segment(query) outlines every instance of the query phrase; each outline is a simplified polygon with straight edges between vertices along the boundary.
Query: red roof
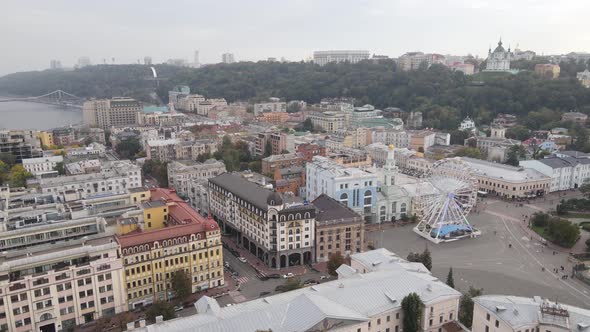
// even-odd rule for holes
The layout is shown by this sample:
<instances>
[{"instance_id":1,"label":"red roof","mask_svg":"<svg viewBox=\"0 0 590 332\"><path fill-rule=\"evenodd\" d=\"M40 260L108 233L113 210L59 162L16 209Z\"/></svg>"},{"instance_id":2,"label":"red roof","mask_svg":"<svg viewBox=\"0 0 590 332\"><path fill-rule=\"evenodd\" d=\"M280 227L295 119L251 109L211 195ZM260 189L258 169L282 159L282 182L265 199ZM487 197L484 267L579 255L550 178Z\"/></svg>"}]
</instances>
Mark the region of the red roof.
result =
<instances>
[{"instance_id":1,"label":"red roof","mask_svg":"<svg viewBox=\"0 0 590 332\"><path fill-rule=\"evenodd\" d=\"M169 204L169 215L174 224L170 226L155 230L149 231L139 231L116 237L122 247L129 247L142 244L150 244L156 241L160 241L179 237L184 235L189 236L192 234L202 233L203 239L205 236L204 232L219 229L218 225L213 219L203 217L193 209L183 200L177 196L175 191L171 189L161 188L150 189L151 195L151 201L156 201L161 200Z\"/></svg>"}]
</instances>

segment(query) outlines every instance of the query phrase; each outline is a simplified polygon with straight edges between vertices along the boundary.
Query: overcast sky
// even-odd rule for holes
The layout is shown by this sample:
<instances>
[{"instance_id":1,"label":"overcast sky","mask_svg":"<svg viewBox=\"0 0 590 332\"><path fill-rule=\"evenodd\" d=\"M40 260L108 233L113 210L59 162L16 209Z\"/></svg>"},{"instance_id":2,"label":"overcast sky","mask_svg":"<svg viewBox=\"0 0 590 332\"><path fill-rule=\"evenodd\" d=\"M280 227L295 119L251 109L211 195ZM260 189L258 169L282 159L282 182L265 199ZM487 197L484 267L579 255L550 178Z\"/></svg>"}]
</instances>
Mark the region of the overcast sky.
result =
<instances>
[{"instance_id":1,"label":"overcast sky","mask_svg":"<svg viewBox=\"0 0 590 332\"><path fill-rule=\"evenodd\" d=\"M201 63L218 63L223 52L233 52L237 60L259 60L273 57L299 60L309 58L314 50L343 49L365 49L374 53L397 57L405 52L418 50L446 54L470 54L485 56L490 45L495 45L501 35L504 45L534 50L539 54L566 53L572 51L590 51L590 34L587 29L590 0L304 0L176 0L172 1L138 0L1 0L0 5L0 75L18 71L46 69L51 59L60 60L64 66L73 66L80 56L89 56L94 64L115 58L116 63L131 63L150 55L156 64L171 58L184 58L192 62L193 50L199 50Z\"/></svg>"}]
</instances>

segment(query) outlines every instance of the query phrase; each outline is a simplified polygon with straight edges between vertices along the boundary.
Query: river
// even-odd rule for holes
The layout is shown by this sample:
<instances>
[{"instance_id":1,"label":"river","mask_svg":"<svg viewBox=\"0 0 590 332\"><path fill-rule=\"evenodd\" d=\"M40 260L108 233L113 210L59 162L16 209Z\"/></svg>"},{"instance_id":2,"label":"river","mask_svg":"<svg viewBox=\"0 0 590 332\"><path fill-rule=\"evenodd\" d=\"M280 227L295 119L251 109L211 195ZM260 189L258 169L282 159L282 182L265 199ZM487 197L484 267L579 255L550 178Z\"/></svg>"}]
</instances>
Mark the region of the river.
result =
<instances>
[{"instance_id":1,"label":"river","mask_svg":"<svg viewBox=\"0 0 590 332\"><path fill-rule=\"evenodd\" d=\"M76 124L82 122L82 109L70 108L66 109L56 106L44 104L27 102L0 102L0 129L36 129L41 130L54 128L62 126Z\"/></svg>"}]
</instances>

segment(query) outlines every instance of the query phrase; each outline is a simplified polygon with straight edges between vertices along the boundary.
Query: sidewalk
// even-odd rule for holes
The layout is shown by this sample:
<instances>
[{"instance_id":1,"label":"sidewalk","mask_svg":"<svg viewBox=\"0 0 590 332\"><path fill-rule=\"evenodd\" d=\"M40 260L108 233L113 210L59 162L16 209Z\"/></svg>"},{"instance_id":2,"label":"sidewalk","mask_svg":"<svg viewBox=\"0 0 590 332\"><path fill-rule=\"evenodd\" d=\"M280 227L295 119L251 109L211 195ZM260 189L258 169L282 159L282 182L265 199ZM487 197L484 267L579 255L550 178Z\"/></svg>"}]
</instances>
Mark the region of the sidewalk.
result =
<instances>
[{"instance_id":1,"label":"sidewalk","mask_svg":"<svg viewBox=\"0 0 590 332\"><path fill-rule=\"evenodd\" d=\"M245 249L240 247L233 241L229 237L223 236L222 239L223 243L229 247L237 251L241 257L243 257L247 259L249 265L253 267L261 276L267 276L273 274L279 273L283 274L292 273L295 275L302 275L308 272L307 271L306 267L301 265L289 267L278 269L273 269L267 266L260 260L254 255Z\"/></svg>"}]
</instances>

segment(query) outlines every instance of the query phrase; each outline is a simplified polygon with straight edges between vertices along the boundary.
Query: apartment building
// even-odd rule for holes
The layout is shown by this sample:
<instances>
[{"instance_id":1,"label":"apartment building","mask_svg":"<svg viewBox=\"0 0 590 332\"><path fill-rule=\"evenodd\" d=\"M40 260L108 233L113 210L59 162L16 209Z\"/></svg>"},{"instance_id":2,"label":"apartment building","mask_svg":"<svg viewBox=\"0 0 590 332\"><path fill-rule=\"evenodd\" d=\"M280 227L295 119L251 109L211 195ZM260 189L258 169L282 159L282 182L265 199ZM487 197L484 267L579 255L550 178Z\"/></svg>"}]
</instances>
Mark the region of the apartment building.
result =
<instances>
[{"instance_id":1,"label":"apartment building","mask_svg":"<svg viewBox=\"0 0 590 332\"><path fill-rule=\"evenodd\" d=\"M150 304L156 301L163 301L173 299L175 295L170 283L173 274L182 269L191 280L192 293L224 285L223 264L223 256L220 230L214 219L205 219L175 194L173 190L158 188L150 190L151 200L143 203L145 228L141 230L133 230L129 233L117 235L116 239L120 246L120 254L123 260L124 270L124 282L129 309Z\"/></svg>"},{"instance_id":2,"label":"apartment building","mask_svg":"<svg viewBox=\"0 0 590 332\"><path fill-rule=\"evenodd\" d=\"M49 147L54 145L53 134L52 132L44 131L40 131L36 133L39 140L40 140L41 146Z\"/></svg>"},{"instance_id":3,"label":"apartment building","mask_svg":"<svg viewBox=\"0 0 590 332\"><path fill-rule=\"evenodd\" d=\"M588 117L586 114L579 112L570 111L570 112L563 113L562 117L562 121L570 121L576 123L577 123L583 126L586 124Z\"/></svg>"},{"instance_id":4,"label":"apartment building","mask_svg":"<svg viewBox=\"0 0 590 332\"><path fill-rule=\"evenodd\" d=\"M285 112L264 112L259 114L256 118L257 121L276 124L286 123L289 119L289 113Z\"/></svg>"},{"instance_id":5,"label":"apartment building","mask_svg":"<svg viewBox=\"0 0 590 332\"><path fill-rule=\"evenodd\" d=\"M408 133L409 139L409 148L416 151L421 152L426 152L430 146L435 145L436 133L432 131L428 130L421 130L419 131L413 131Z\"/></svg>"},{"instance_id":6,"label":"apartment building","mask_svg":"<svg viewBox=\"0 0 590 332\"><path fill-rule=\"evenodd\" d=\"M551 192L565 190L575 189L581 186L586 180L590 178L590 158L583 156L579 157L561 156L550 156L546 158L537 160L528 160L519 162L521 167L534 169L551 178L551 184L548 191Z\"/></svg>"},{"instance_id":7,"label":"apartment building","mask_svg":"<svg viewBox=\"0 0 590 332\"><path fill-rule=\"evenodd\" d=\"M290 139L288 134L279 132L265 132L263 133L258 133L255 139L254 154L257 156L264 156L268 152L272 155L281 154L285 151L290 151L294 150L291 148L292 142ZM270 151L266 151L269 144L270 146Z\"/></svg>"},{"instance_id":8,"label":"apartment building","mask_svg":"<svg viewBox=\"0 0 590 332\"><path fill-rule=\"evenodd\" d=\"M214 159L210 159L202 163L189 160L175 161L170 162L167 168L169 188L175 189L177 193L184 196L188 195L189 189L189 182L193 180L205 180L226 172L225 164L221 161L218 161Z\"/></svg>"},{"instance_id":9,"label":"apartment building","mask_svg":"<svg viewBox=\"0 0 590 332\"><path fill-rule=\"evenodd\" d=\"M304 156L299 153L289 153L285 154L280 154L272 155L261 160L261 170L263 175L270 176L274 174L276 169L280 169L288 167L299 166L303 166L304 162Z\"/></svg>"},{"instance_id":10,"label":"apartment building","mask_svg":"<svg viewBox=\"0 0 590 332\"><path fill-rule=\"evenodd\" d=\"M119 126L134 125L139 123L138 120L139 114L142 110L142 104L134 99L125 97L115 97L111 99L96 99L85 102L83 106L83 123L93 127L98 127L106 130L113 126Z\"/></svg>"},{"instance_id":11,"label":"apartment building","mask_svg":"<svg viewBox=\"0 0 590 332\"><path fill-rule=\"evenodd\" d=\"M28 158L22 160L22 164L25 169L29 172L34 175L40 175L50 173L55 173L57 176L57 171L55 171L55 167L56 167L58 163L63 163L63 156L52 156L48 157Z\"/></svg>"},{"instance_id":12,"label":"apartment building","mask_svg":"<svg viewBox=\"0 0 590 332\"><path fill-rule=\"evenodd\" d=\"M346 128L348 124L348 115L342 112L332 111L326 111L324 112L310 112L307 116L311 121L314 127L325 131L329 133L337 132L335 131Z\"/></svg>"},{"instance_id":13,"label":"apartment building","mask_svg":"<svg viewBox=\"0 0 590 332\"><path fill-rule=\"evenodd\" d=\"M21 163L23 159L42 157L43 153L39 139L37 137L38 132L29 130L0 130L0 153L5 153L12 154L15 158L17 163Z\"/></svg>"},{"instance_id":14,"label":"apartment building","mask_svg":"<svg viewBox=\"0 0 590 332\"><path fill-rule=\"evenodd\" d=\"M457 326L459 303L461 293L451 288L435 277L420 263L410 263L383 249L352 255L352 262L357 268L342 264L338 279L320 284L224 307L214 299L205 296L195 303L198 314L173 320L157 323L153 326L138 329L137 332L145 332L156 330L162 332L181 332L187 330L249 332L257 330L288 331L333 330L348 332L364 332L375 331L388 332L403 331L403 310L401 306L402 299L410 293L418 293L423 303L420 332L442 332L463 331Z\"/></svg>"},{"instance_id":15,"label":"apartment building","mask_svg":"<svg viewBox=\"0 0 590 332\"><path fill-rule=\"evenodd\" d=\"M254 103L254 115L259 116L263 113L271 112L269 113L286 112L287 110L287 103L275 97L270 97L267 102Z\"/></svg>"},{"instance_id":16,"label":"apartment building","mask_svg":"<svg viewBox=\"0 0 590 332\"><path fill-rule=\"evenodd\" d=\"M141 187L142 183L141 168L127 160L103 162L100 173L69 176L61 176L50 178L34 179L28 181L28 185L37 188L40 193L46 194L50 194L64 202L80 199L102 193L113 192L121 192L131 188Z\"/></svg>"},{"instance_id":17,"label":"apartment building","mask_svg":"<svg viewBox=\"0 0 590 332\"><path fill-rule=\"evenodd\" d=\"M317 144L307 143L303 143L305 144L299 144L296 149L296 152L302 154L303 158L306 162L310 162L314 156L326 156L326 148Z\"/></svg>"},{"instance_id":18,"label":"apartment building","mask_svg":"<svg viewBox=\"0 0 590 332\"><path fill-rule=\"evenodd\" d=\"M329 158L325 157L316 156L311 163L306 163L306 199L310 201L314 200L322 194L325 194L346 206L362 216L368 217L375 212L378 177L374 174L365 170L353 167L346 167Z\"/></svg>"},{"instance_id":19,"label":"apartment building","mask_svg":"<svg viewBox=\"0 0 590 332\"><path fill-rule=\"evenodd\" d=\"M370 52L366 50L329 50L327 51L315 51L313 54L313 62L321 66L325 65L332 62L337 63L343 62L356 63L360 61L367 60L370 58Z\"/></svg>"},{"instance_id":20,"label":"apartment building","mask_svg":"<svg viewBox=\"0 0 590 332\"><path fill-rule=\"evenodd\" d=\"M590 310L555 302L536 296L531 298L505 295L485 295L474 298L474 306L472 330L486 332L534 332L539 331L543 332L558 331L586 331L590 325Z\"/></svg>"},{"instance_id":21,"label":"apartment building","mask_svg":"<svg viewBox=\"0 0 590 332\"><path fill-rule=\"evenodd\" d=\"M356 253L361 252L363 248L364 238L364 220L361 216L334 199L324 194L322 194L311 203L317 209L316 216L316 245L315 243L316 257L318 262L327 262L332 254L340 253L344 258Z\"/></svg>"},{"instance_id":22,"label":"apartment building","mask_svg":"<svg viewBox=\"0 0 590 332\"><path fill-rule=\"evenodd\" d=\"M206 154L214 154L217 150L217 142L209 139L195 139L183 140L176 138L171 138L169 139L158 139L150 140L145 143L146 158L165 162L175 160L196 160L199 155Z\"/></svg>"},{"instance_id":23,"label":"apartment building","mask_svg":"<svg viewBox=\"0 0 590 332\"><path fill-rule=\"evenodd\" d=\"M478 180L479 190L507 198L528 198L541 196L550 191L552 178L534 169L530 168L517 167L480 160L476 159L461 157L464 162L474 170L474 174Z\"/></svg>"},{"instance_id":24,"label":"apartment building","mask_svg":"<svg viewBox=\"0 0 590 332\"><path fill-rule=\"evenodd\" d=\"M263 263L272 268L279 268L297 265L309 264L315 262L314 252L315 222L315 207L305 204L294 196L279 194L250 181L235 173L225 173L209 180L209 211L225 233L231 233L239 245L247 249L259 258Z\"/></svg>"},{"instance_id":25,"label":"apartment building","mask_svg":"<svg viewBox=\"0 0 590 332\"><path fill-rule=\"evenodd\" d=\"M420 68L421 65L423 65L427 68L434 64L443 64L445 60L445 56L438 54L425 54L422 52L408 52L398 58L397 63L400 68L404 71L416 70Z\"/></svg>"},{"instance_id":26,"label":"apartment building","mask_svg":"<svg viewBox=\"0 0 590 332\"><path fill-rule=\"evenodd\" d=\"M535 73L547 78L554 79L558 78L560 74L560 66L557 64L536 64L534 68Z\"/></svg>"},{"instance_id":27,"label":"apartment building","mask_svg":"<svg viewBox=\"0 0 590 332\"><path fill-rule=\"evenodd\" d=\"M124 287L122 262L117 253L118 246L112 237L106 236L60 242L28 249L27 251L3 252L0 257L0 328L13 332L71 330L77 325L88 323L102 317L109 317L127 310L127 304Z\"/></svg>"}]
</instances>

